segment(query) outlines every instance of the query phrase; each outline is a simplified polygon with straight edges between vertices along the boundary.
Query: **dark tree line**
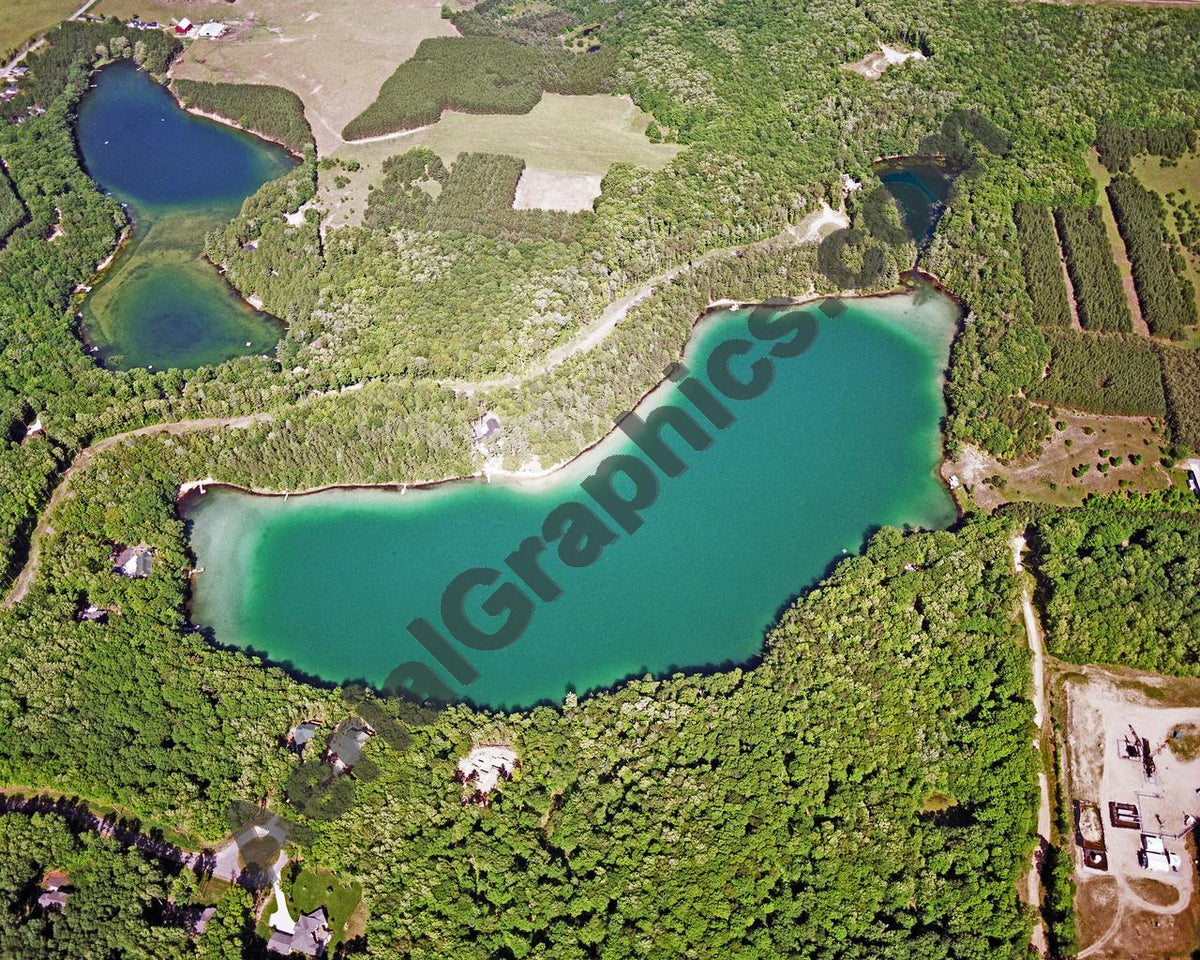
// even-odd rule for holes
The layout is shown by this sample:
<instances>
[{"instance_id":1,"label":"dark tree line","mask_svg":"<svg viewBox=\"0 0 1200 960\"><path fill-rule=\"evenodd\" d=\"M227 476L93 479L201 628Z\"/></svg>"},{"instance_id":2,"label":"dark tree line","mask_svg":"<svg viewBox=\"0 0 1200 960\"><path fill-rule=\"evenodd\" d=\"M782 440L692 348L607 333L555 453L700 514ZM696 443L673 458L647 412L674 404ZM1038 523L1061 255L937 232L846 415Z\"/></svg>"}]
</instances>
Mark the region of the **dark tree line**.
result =
<instances>
[{"instance_id":1,"label":"dark tree line","mask_svg":"<svg viewBox=\"0 0 1200 960\"><path fill-rule=\"evenodd\" d=\"M1132 322L1118 270L1113 259L1112 250L1098 207L1065 206L1056 209L1055 216L1074 291L1081 324L1090 331L1128 332L1132 330Z\"/></svg>"},{"instance_id":2,"label":"dark tree line","mask_svg":"<svg viewBox=\"0 0 1200 960\"><path fill-rule=\"evenodd\" d=\"M1196 127L1191 123L1145 127L1132 127L1118 121L1108 121L1097 125L1095 146L1102 162L1113 173L1128 171L1130 158L1138 155L1149 154L1173 158L1178 158L1191 149Z\"/></svg>"},{"instance_id":3,"label":"dark tree line","mask_svg":"<svg viewBox=\"0 0 1200 960\"><path fill-rule=\"evenodd\" d=\"M1185 327L1197 322L1193 287L1183 272L1186 266L1182 255L1169 240L1164 230L1165 207L1157 194L1147 190L1132 176L1121 174L1112 180L1107 190L1117 224L1125 243L1132 267L1132 274L1142 312L1152 334L1173 339L1182 339Z\"/></svg>"},{"instance_id":4,"label":"dark tree line","mask_svg":"<svg viewBox=\"0 0 1200 960\"><path fill-rule=\"evenodd\" d=\"M0 160L0 246L4 242L14 229L25 220L27 213L23 204L4 168L3 160Z\"/></svg>"},{"instance_id":5,"label":"dark tree line","mask_svg":"<svg viewBox=\"0 0 1200 960\"><path fill-rule=\"evenodd\" d=\"M1014 208L1014 217L1020 242L1027 291L1032 302L1034 320L1044 326L1065 327L1070 325L1070 308L1058 242L1051 209L1020 201Z\"/></svg>"},{"instance_id":6,"label":"dark tree line","mask_svg":"<svg viewBox=\"0 0 1200 960\"><path fill-rule=\"evenodd\" d=\"M250 84L213 83L180 79L173 81L173 86L180 100L185 106L216 114L231 120L245 128L282 144L294 153L302 154L313 148L313 139L310 127L305 117L303 103L294 92L274 85Z\"/></svg>"},{"instance_id":7,"label":"dark tree line","mask_svg":"<svg viewBox=\"0 0 1200 960\"><path fill-rule=\"evenodd\" d=\"M1032 399L1053 405L1103 414L1165 416L1166 408L1157 351L1143 339L1132 335L1102 337L1077 331L1063 331L1050 336L1051 362L1047 376L1029 392Z\"/></svg>"}]
</instances>

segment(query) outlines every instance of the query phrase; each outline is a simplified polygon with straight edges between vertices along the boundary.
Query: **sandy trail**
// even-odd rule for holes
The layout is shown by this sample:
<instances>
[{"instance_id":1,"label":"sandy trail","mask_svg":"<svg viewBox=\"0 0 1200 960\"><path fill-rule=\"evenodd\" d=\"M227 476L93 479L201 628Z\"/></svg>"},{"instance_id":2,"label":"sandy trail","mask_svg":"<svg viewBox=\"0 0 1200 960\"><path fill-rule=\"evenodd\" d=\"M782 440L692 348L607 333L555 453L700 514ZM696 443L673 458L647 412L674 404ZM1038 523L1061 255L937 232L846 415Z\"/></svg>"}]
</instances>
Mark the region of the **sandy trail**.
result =
<instances>
[{"instance_id":1,"label":"sandy trail","mask_svg":"<svg viewBox=\"0 0 1200 960\"><path fill-rule=\"evenodd\" d=\"M1022 583L1021 604L1028 642L1032 657L1033 701L1035 709L1035 723L1040 735L1049 712L1045 680L1044 643L1027 584ZM1042 898L1041 879L1038 858L1039 850L1035 848L1028 877L1028 901L1039 912L1031 934L1031 946L1038 956L1045 956L1048 944L1046 927L1040 911ZM1048 776L1043 772L1039 772L1038 836L1042 842L1049 843L1051 830L1051 812ZM1024 572L1023 555L1026 548L1026 535L1020 534L1013 537L1010 542L1014 571L1019 575Z\"/></svg>"},{"instance_id":2,"label":"sandy trail","mask_svg":"<svg viewBox=\"0 0 1200 960\"><path fill-rule=\"evenodd\" d=\"M524 373L486 381L439 381L439 386L468 394L476 391L517 386L558 366L570 357L590 349L603 340L634 306L649 297L659 285L670 282L685 271L712 260L735 257L745 250L778 242L782 238L786 243L803 244L819 240L830 227L837 228L849 224L845 214L824 205L799 224L786 229L778 236L754 243L711 251L689 262L660 273L629 294L613 302L572 340L551 352L543 361ZM176 435L212 429L241 429L273 419L269 412L223 418L205 418L148 425L106 437L81 450L61 477L40 515L31 538L29 555L0 606L7 610L27 596L38 567L44 537L53 533L49 518L67 495L72 478L86 467L95 456L126 440L163 433ZM308 400L359 388L361 384L309 395ZM498 477L503 472L493 471Z\"/></svg>"},{"instance_id":3,"label":"sandy trail","mask_svg":"<svg viewBox=\"0 0 1200 960\"><path fill-rule=\"evenodd\" d=\"M740 256L744 251L774 244L802 245L817 242L830 232L849 225L846 214L823 204L821 208L808 216L800 224L788 227L778 235L756 242L710 251L653 276L631 292L609 304L594 321L586 325L570 340L549 352L545 359L523 373L485 380L442 380L439 385L467 395L480 391L517 387L554 369L573 356L588 351L604 340L632 309L646 300L661 286L671 282L683 274L711 262Z\"/></svg>"}]
</instances>

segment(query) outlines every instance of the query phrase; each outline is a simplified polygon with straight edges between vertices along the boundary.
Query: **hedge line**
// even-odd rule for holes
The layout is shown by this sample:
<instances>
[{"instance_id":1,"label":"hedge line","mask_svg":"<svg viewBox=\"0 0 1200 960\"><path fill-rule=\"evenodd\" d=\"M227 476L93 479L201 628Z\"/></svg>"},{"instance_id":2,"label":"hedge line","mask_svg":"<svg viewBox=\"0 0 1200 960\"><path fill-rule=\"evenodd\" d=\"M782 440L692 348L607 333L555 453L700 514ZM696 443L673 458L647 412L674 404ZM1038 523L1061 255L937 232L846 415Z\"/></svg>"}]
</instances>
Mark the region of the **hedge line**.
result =
<instances>
[{"instance_id":1,"label":"hedge line","mask_svg":"<svg viewBox=\"0 0 1200 960\"><path fill-rule=\"evenodd\" d=\"M1107 189L1117 224L1125 243L1132 266L1132 273L1143 315L1153 335L1179 339L1184 335L1184 327L1197 321L1192 285L1183 274L1185 262L1164 231L1165 210L1161 199L1131 176L1120 174L1112 180Z\"/></svg>"},{"instance_id":2,"label":"hedge line","mask_svg":"<svg viewBox=\"0 0 1200 960\"><path fill-rule=\"evenodd\" d=\"M1112 256L1112 250L1098 207L1067 206L1056 210L1055 217L1076 299L1081 324L1089 330L1127 332L1132 330L1132 322L1118 270Z\"/></svg>"},{"instance_id":3,"label":"hedge line","mask_svg":"<svg viewBox=\"0 0 1200 960\"><path fill-rule=\"evenodd\" d=\"M1044 326L1066 327L1070 325L1070 306L1062 266L1059 246L1051 209L1022 202L1017 204L1014 210L1014 217L1021 246L1026 288L1032 302L1035 321Z\"/></svg>"},{"instance_id":4,"label":"hedge line","mask_svg":"<svg viewBox=\"0 0 1200 960\"><path fill-rule=\"evenodd\" d=\"M183 105L224 117L250 130L282 144L292 151L302 154L314 145L311 129L305 117L303 103L293 91L272 85L215 83L180 79L173 82L175 90Z\"/></svg>"}]
</instances>

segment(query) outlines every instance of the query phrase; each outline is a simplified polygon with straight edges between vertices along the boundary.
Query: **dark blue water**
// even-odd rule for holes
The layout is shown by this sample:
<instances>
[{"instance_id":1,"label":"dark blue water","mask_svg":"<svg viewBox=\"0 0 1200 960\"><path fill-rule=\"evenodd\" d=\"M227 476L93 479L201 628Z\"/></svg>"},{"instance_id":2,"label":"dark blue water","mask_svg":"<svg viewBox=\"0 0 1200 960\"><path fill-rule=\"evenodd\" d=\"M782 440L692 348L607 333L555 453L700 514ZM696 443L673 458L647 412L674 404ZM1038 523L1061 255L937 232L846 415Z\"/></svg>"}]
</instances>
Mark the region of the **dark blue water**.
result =
<instances>
[{"instance_id":1,"label":"dark blue water","mask_svg":"<svg viewBox=\"0 0 1200 960\"><path fill-rule=\"evenodd\" d=\"M84 333L107 365L118 367L192 368L249 353L270 352L283 330L279 322L247 305L203 257L204 236L236 215L243 201L264 183L288 171L294 162L284 150L252 136L183 111L167 90L126 60L102 69L80 106L76 135L87 173L107 191L128 206L135 234L84 304Z\"/></svg>"}]
</instances>

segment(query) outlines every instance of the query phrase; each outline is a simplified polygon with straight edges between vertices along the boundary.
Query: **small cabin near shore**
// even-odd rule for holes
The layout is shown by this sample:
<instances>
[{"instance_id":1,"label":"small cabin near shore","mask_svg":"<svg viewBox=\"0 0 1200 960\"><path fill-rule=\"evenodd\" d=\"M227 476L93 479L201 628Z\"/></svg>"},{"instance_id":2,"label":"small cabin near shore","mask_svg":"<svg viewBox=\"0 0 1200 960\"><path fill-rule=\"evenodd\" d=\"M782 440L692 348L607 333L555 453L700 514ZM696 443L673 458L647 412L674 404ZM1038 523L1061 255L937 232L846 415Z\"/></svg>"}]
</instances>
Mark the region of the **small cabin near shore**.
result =
<instances>
[{"instance_id":1,"label":"small cabin near shore","mask_svg":"<svg viewBox=\"0 0 1200 960\"><path fill-rule=\"evenodd\" d=\"M464 786L461 803L478 803L485 806L489 805L491 796L502 780L508 781L520 766L519 758L510 745L502 743L475 744L467 755L458 761L455 779Z\"/></svg>"},{"instance_id":2,"label":"small cabin near shore","mask_svg":"<svg viewBox=\"0 0 1200 960\"><path fill-rule=\"evenodd\" d=\"M153 566L153 549L145 544L134 547L124 547L119 545L114 549L113 558L114 572L131 579L145 578L151 573Z\"/></svg>"}]
</instances>

